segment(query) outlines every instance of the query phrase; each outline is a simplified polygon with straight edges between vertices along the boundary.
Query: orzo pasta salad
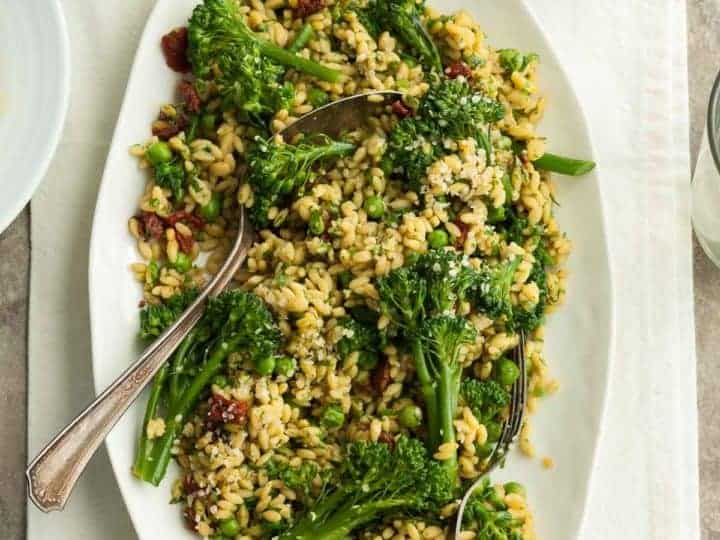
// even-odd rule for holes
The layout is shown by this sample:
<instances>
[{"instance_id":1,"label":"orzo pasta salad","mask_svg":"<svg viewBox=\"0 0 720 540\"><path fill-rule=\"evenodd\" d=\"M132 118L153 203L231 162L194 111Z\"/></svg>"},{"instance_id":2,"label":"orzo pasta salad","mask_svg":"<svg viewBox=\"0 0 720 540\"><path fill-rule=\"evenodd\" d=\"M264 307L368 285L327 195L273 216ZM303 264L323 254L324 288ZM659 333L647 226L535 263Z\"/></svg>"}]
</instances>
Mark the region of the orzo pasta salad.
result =
<instances>
[{"instance_id":1,"label":"orzo pasta salad","mask_svg":"<svg viewBox=\"0 0 720 540\"><path fill-rule=\"evenodd\" d=\"M549 171L580 175L593 165L545 153L545 140L534 131L546 105L537 88L538 56L511 49L493 50L480 27L467 13L443 14L414 0L203 0L191 14L187 27L172 29L161 41L168 67L182 74L176 103L163 105L152 125L152 138L130 149L149 173L137 214L128 220L140 257L130 268L142 286L140 338L151 341L175 320L224 261L236 237L241 207L248 213L257 235L233 288L210 300L203 316L155 379L142 427L133 474L157 486L174 460L181 470L172 487L172 501L179 504L188 527L205 539L449 539L462 492L480 476L500 434L519 369L509 355L525 333L531 412L539 398L557 389L542 356L544 318L563 300L570 243L553 218L554 194ZM519 483L493 484L488 479L472 497L464 517L464 540L512 540L536 538L524 488ZM305 114L338 98L376 90L397 90L404 96L368 119L367 126L333 139L319 133L285 142L279 132ZM527 423L520 438L522 451L533 456Z\"/></svg>"}]
</instances>

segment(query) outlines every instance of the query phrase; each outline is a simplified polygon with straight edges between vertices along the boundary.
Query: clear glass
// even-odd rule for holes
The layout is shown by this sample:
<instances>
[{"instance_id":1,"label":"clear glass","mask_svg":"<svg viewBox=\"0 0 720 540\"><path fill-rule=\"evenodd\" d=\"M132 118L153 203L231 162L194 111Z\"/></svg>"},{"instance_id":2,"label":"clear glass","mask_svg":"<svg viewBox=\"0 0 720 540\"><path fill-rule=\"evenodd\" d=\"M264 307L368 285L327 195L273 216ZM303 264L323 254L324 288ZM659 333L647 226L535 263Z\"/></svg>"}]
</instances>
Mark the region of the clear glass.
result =
<instances>
[{"instance_id":1,"label":"clear glass","mask_svg":"<svg viewBox=\"0 0 720 540\"><path fill-rule=\"evenodd\" d=\"M712 90L708 110L707 123L697 162L692 184L692 219L695 232L701 245L708 256L716 265L720 267L720 121L720 75L719 73Z\"/></svg>"}]
</instances>

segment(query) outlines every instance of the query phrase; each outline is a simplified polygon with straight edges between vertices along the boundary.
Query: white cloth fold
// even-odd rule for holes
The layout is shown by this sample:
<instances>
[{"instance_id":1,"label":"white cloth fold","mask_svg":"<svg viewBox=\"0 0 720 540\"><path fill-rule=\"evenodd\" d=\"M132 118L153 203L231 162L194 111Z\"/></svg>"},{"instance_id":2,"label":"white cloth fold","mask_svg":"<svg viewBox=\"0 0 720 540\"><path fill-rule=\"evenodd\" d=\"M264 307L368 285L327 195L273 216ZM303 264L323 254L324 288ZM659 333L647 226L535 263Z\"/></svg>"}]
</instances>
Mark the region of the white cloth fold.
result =
<instances>
[{"instance_id":1,"label":"white cloth fold","mask_svg":"<svg viewBox=\"0 0 720 540\"><path fill-rule=\"evenodd\" d=\"M582 539L616 539L691 540L699 538L695 366L689 199L688 105L684 0L630 1L528 0L569 74L587 114L603 180L602 192L607 213L616 306L616 340L607 410ZM135 48L153 0L101 3L84 0L62 1L71 34L73 75L71 105L61 144L43 186L32 201L32 263L29 338L29 447L31 455L92 397L87 296L87 252L92 213L101 172ZM94 460L64 513L46 516L31 507L28 514L28 539L123 540L135 538L104 452Z\"/></svg>"}]
</instances>

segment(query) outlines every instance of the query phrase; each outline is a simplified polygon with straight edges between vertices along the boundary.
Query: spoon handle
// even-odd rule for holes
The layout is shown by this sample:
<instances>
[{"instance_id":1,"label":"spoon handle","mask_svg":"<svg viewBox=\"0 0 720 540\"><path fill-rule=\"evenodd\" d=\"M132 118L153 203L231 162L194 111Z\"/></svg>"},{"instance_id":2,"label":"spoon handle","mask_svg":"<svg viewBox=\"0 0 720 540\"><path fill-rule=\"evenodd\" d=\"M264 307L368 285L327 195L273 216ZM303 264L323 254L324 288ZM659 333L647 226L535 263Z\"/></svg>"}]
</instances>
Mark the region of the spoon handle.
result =
<instances>
[{"instance_id":1,"label":"spoon handle","mask_svg":"<svg viewBox=\"0 0 720 540\"><path fill-rule=\"evenodd\" d=\"M127 369L45 447L29 465L26 471L29 497L40 510L47 512L63 509L78 479L94 454L114 426L155 375L202 315L207 297L219 294L227 285L240 267L253 240L254 234L242 211L237 239L225 263L208 285L172 326L145 350L140 358Z\"/></svg>"}]
</instances>

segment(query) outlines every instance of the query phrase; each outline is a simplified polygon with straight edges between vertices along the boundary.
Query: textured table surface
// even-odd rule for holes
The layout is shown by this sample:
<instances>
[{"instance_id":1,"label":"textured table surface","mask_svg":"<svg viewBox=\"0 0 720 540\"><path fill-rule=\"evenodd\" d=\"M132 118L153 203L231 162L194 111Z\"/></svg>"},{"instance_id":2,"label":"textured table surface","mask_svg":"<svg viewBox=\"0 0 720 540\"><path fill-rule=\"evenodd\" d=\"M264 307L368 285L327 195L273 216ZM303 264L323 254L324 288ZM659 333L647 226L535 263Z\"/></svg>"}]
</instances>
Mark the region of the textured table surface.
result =
<instances>
[{"instance_id":1,"label":"textured table surface","mask_svg":"<svg viewBox=\"0 0 720 540\"><path fill-rule=\"evenodd\" d=\"M26 408L25 404L28 277L30 260L29 213L26 209L0 237L0 394L0 409L3 413L0 429L0 521L3 525L3 537L12 540L24 538L25 491L23 471L26 460L25 437ZM700 431L700 452L701 508L703 540L720 540L720 405L720 364L717 360L720 347L720 271L714 267L695 243L694 260L696 334L698 362L698 399ZM708 95L716 72L720 67L720 0L688 0L690 102L691 128L691 150L694 161L702 134Z\"/></svg>"}]
</instances>

